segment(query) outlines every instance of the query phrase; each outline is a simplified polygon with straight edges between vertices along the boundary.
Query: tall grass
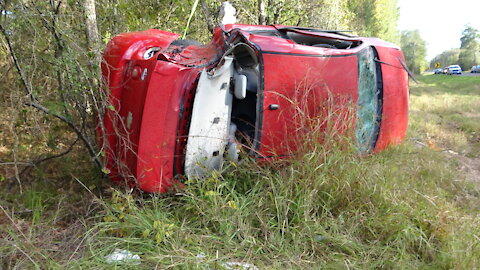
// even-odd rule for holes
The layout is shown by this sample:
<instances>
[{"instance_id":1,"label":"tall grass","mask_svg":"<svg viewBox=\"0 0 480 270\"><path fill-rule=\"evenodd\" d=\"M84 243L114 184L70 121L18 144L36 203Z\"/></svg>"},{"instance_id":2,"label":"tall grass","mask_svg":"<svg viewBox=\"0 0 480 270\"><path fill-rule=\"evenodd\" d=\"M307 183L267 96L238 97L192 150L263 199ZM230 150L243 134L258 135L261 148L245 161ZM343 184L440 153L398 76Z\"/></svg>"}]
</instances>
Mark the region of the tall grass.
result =
<instances>
[{"instance_id":1,"label":"tall grass","mask_svg":"<svg viewBox=\"0 0 480 270\"><path fill-rule=\"evenodd\" d=\"M412 127L416 130L422 131L414 135L423 141L430 140L443 148L452 150L473 157L480 155L480 76L464 77L441 75L431 75L420 78L422 83L412 91L411 105L412 107Z\"/></svg>"},{"instance_id":2,"label":"tall grass","mask_svg":"<svg viewBox=\"0 0 480 270\"><path fill-rule=\"evenodd\" d=\"M473 183L466 182L458 169L456 161L431 148L419 148L415 141L423 139L422 134L426 132L421 124L425 119L419 108L423 93L426 79L421 78L424 84L412 88L412 123L408 139L401 145L372 156L360 157L348 140L338 142L338 136L321 136L324 143L319 143L315 134L305 146L308 151L300 151L287 162L283 160L259 163L248 158L242 159L241 164L228 163L222 172L214 172L205 179L190 179L185 188L170 194L158 195L116 190L95 199L98 210L85 215L89 230L83 237L77 238L67 258L53 256L54 253L29 246L14 229L7 230L9 246L0 247L3 254L15 254L22 259L20 266L36 266L59 269L224 269L226 262L249 262L262 269L475 269L480 263L480 219L478 213L480 193ZM112 253L116 248L125 249L141 256L141 265L110 265L105 262L105 256ZM48 213L44 193L32 193L30 201L39 217ZM14 244L19 245L32 260L11 248ZM35 218L37 224L53 224ZM38 235L41 230L32 228L32 235ZM443 89L434 80L435 89Z\"/></svg>"},{"instance_id":3,"label":"tall grass","mask_svg":"<svg viewBox=\"0 0 480 270\"><path fill-rule=\"evenodd\" d=\"M184 190L168 195L146 195L139 197L129 193L116 192L106 204L100 221L92 230L90 259L75 262L76 266L100 267L105 264L103 257L117 248L127 249L141 256L143 262L134 269L168 268L191 269L222 269L222 263L232 261L252 263L262 269L303 269L307 268L344 269L396 268L405 269L427 268L438 269L473 269L480 261L480 248L477 244L480 231L478 216L462 202L462 198L472 195L472 189L464 182L455 173L455 163L441 154L428 148L418 149L411 140L375 156L359 157L355 148L346 141L339 141L336 136L323 136L320 144L315 135L306 145L308 151L300 151L288 161L273 161L261 164L245 158L240 167L232 163L221 172L214 172L205 179L191 179Z\"/></svg>"}]
</instances>

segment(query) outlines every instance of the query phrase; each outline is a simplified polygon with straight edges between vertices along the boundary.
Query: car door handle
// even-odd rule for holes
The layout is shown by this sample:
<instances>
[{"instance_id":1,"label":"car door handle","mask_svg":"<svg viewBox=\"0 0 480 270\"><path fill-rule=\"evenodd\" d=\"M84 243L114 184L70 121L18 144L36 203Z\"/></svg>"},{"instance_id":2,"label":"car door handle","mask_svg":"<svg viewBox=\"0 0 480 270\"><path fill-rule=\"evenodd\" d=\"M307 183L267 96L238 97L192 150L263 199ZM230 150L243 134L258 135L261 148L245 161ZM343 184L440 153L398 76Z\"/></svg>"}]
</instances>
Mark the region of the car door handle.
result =
<instances>
[{"instance_id":1,"label":"car door handle","mask_svg":"<svg viewBox=\"0 0 480 270\"><path fill-rule=\"evenodd\" d=\"M270 104L268 108L270 109L268 110L277 110L281 107L277 104Z\"/></svg>"}]
</instances>

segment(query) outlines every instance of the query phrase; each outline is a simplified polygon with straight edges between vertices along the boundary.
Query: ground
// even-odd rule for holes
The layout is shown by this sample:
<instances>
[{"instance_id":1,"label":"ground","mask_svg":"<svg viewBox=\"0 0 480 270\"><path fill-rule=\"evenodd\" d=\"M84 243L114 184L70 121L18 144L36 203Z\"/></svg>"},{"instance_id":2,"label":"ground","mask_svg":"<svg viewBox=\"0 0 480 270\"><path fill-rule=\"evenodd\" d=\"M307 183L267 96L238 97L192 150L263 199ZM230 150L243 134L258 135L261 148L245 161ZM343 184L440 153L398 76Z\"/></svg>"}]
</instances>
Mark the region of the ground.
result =
<instances>
[{"instance_id":1,"label":"ground","mask_svg":"<svg viewBox=\"0 0 480 270\"><path fill-rule=\"evenodd\" d=\"M459 170L466 176L467 180L480 183L480 76L470 76L470 73L465 73L465 76L430 75L424 77L422 83L418 85L412 85L412 116L416 122L420 122L425 133L424 139L424 143L419 142L419 146L428 146L435 150L441 150L447 157L455 159L459 162Z\"/></svg>"},{"instance_id":2,"label":"ground","mask_svg":"<svg viewBox=\"0 0 480 270\"><path fill-rule=\"evenodd\" d=\"M464 173L468 181L474 181L480 185L480 155L474 153L473 155L463 155L450 150L446 150L447 155L458 160L460 165L459 167L460 171ZM466 112L463 114L465 118L470 119L473 121L480 121L480 111L477 106L477 110L473 112ZM480 130L476 130L478 131L473 131L471 143L479 145L478 144L480 141ZM480 78L480 73L475 73L465 72L461 75L464 76L475 77ZM480 86L478 83L472 86L472 90L477 90L477 98L480 93ZM475 92L472 93L475 94Z\"/></svg>"},{"instance_id":3,"label":"ground","mask_svg":"<svg viewBox=\"0 0 480 270\"><path fill-rule=\"evenodd\" d=\"M272 164L266 167L247 162L240 167L229 166L222 175L215 174L203 181L187 183L185 190L164 196L141 194L118 187L114 188L95 171L90 170L89 160L79 147L69 155L40 166L17 181L12 165L2 165L0 173L0 187L3 193L0 197L0 268L36 268L63 269L67 268L108 269L116 267L105 262L105 257L116 248L126 249L141 256L141 264L130 269L174 268L187 269L221 269L225 262L249 262L261 269L300 269L321 267L326 269L417 268L448 269L474 269L480 262L480 251L477 240L480 235L480 219L478 213L480 202L480 77L466 77L439 75L419 76L420 84L411 83L410 105L410 124L407 138L402 145L370 157L357 157L344 146L340 148L316 146L289 164ZM26 132L12 136L11 114L2 117L0 139L0 162L10 162L15 149L18 159L42 148Z\"/></svg>"}]
</instances>

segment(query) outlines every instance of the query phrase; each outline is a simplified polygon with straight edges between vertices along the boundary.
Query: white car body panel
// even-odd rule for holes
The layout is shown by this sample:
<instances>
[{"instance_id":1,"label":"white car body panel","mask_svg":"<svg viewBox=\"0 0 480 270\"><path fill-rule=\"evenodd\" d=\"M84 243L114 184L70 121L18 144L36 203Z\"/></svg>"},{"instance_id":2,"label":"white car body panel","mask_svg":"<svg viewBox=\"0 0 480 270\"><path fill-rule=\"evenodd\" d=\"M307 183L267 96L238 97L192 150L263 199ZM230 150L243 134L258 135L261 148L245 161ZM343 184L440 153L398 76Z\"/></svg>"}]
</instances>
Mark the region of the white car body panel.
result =
<instances>
[{"instance_id":1,"label":"white car body panel","mask_svg":"<svg viewBox=\"0 0 480 270\"><path fill-rule=\"evenodd\" d=\"M224 153L229 140L232 103L233 96L230 92L230 80L234 73L233 58L226 55L224 58L224 64L216 70L209 72L203 70L200 76L193 105L192 113L186 148L185 161L185 174L189 177L200 177L204 176L211 170L219 170L222 166Z\"/></svg>"}]
</instances>

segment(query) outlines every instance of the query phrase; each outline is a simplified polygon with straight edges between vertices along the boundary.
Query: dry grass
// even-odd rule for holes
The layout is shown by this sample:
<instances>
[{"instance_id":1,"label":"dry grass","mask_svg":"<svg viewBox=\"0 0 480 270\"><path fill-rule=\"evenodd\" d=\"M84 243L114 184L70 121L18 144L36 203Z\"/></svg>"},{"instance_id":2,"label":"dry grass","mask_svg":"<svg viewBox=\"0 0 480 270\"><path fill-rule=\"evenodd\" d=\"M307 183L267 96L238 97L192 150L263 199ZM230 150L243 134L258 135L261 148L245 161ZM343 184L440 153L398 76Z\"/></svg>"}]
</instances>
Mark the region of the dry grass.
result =
<instances>
[{"instance_id":1,"label":"dry grass","mask_svg":"<svg viewBox=\"0 0 480 270\"><path fill-rule=\"evenodd\" d=\"M124 269L172 268L177 269L221 269L222 263L232 261L253 263L261 269L304 269L308 268L341 269L349 268L362 269L380 268L407 269L425 268L442 269L474 269L480 262L478 206L480 202L480 193L459 170L464 163L455 155L439 151L446 148L456 151L469 160L477 153L472 142L475 130L475 110L470 106L477 106L476 81L458 84L440 77L421 77L422 84L411 88L411 126L408 139L404 144L373 156L362 158L352 154L348 147L336 148L311 143L309 152L298 156L288 164L259 165L247 160L239 167L231 165L221 174L215 173L205 180L189 182L185 190L169 195L150 195L110 190L102 187L95 173L91 173L78 160L89 160L76 152L59 160L40 167L23 182L25 191L21 194L15 182L11 182L9 194L2 194L1 203L6 212L0 211L1 268L70 268L109 269L115 267L105 263L104 257L116 248L126 249L141 256L141 264L137 266L118 266ZM458 114L465 120L459 121L452 117ZM419 147L415 140L431 147ZM465 108L458 111L452 103ZM84 187L71 176L77 177ZM7 180L0 184L5 187Z\"/></svg>"}]
</instances>

